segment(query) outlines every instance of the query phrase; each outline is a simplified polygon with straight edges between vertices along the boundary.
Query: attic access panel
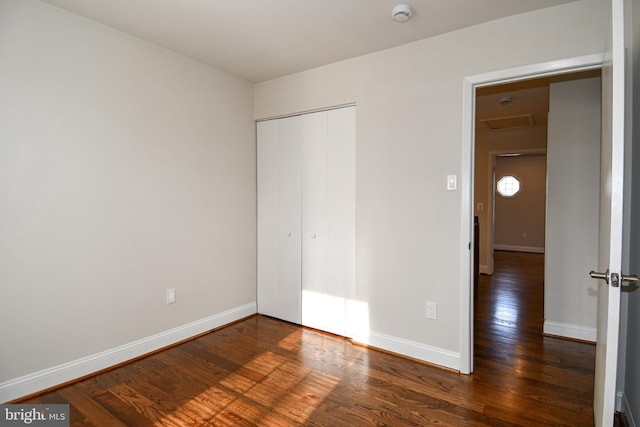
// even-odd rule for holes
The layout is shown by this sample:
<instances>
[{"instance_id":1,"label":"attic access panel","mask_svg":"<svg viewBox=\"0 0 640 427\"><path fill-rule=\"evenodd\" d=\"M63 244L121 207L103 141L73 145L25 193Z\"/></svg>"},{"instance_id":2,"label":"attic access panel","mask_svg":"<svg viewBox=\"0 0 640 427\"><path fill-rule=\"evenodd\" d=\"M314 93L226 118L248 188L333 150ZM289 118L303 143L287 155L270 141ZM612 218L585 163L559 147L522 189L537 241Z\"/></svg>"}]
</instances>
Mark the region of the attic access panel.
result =
<instances>
[{"instance_id":1,"label":"attic access panel","mask_svg":"<svg viewBox=\"0 0 640 427\"><path fill-rule=\"evenodd\" d=\"M481 121L485 123L492 130L499 130L512 128L533 127L534 125L533 115L531 113L522 115L503 117L488 119L482 119Z\"/></svg>"}]
</instances>

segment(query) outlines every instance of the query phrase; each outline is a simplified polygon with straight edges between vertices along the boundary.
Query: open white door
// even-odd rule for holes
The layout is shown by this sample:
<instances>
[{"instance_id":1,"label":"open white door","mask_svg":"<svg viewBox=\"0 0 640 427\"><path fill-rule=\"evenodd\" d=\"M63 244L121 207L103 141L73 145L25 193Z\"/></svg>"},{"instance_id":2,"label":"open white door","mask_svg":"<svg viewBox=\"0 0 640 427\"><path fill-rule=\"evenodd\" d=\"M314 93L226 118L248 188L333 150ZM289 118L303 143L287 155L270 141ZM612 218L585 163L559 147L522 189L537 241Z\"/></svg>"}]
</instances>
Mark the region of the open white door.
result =
<instances>
[{"instance_id":1,"label":"open white door","mask_svg":"<svg viewBox=\"0 0 640 427\"><path fill-rule=\"evenodd\" d=\"M624 0L612 0L611 21L611 31L602 71L602 132L600 237L598 273L592 272L592 277L600 279L598 295L598 318L594 398L595 426L613 426L614 419L620 312L620 294L622 259L624 157L625 139L625 121L624 7Z\"/></svg>"}]
</instances>

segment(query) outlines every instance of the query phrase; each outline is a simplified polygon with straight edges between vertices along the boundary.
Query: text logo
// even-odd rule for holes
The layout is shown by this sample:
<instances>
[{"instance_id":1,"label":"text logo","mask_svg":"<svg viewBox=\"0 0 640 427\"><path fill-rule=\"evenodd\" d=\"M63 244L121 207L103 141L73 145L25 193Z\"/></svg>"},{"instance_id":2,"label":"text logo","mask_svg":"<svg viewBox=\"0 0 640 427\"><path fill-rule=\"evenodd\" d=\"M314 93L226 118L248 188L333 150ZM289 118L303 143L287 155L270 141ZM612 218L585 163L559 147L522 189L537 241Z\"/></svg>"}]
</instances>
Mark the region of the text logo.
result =
<instances>
[{"instance_id":1,"label":"text logo","mask_svg":"<svg viewBox=\"0 0 640 427\"><path fill-rule=\"evenodd\" d=\"M53 404L49 405L45 404L32 405L14 404L0 404L0 427L11 426L67 427L70 425L70 421L69 414L70 410L68 404Z\"/></svg>"}]
</instances>

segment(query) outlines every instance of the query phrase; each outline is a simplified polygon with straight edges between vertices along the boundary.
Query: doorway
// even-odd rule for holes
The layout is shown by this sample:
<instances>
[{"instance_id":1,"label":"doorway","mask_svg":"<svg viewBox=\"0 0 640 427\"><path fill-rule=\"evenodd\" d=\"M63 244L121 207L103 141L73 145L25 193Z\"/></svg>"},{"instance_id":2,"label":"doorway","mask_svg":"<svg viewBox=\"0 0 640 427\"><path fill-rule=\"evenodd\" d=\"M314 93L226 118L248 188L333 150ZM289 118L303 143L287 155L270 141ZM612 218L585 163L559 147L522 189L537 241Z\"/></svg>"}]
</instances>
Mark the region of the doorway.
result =
<instances>
[{"instance_id":1,"label":"doorway","mask_svg":"<svg viewBox=\"0 0 640 427\"><path fill-rule=\"evenodd\" d=\"M533 167L540 167L524 161L522 156L537 155L547 153L547 125L549 106L549 92L550 78L538 78L527 80L479 88L476 92L476 102L474 175L474 215L479 218L480 239L479 271L484 274L492 274L494 268L493 251L496 244L504 246L504 249L530 250L535 247L535 252L543 252L544 244L544 195L540 198L540 193L545 191L544 185L539 182L540 172L530 177L526 177L529 182L523 184L521 191L513 195L495 197L496 183L502 176L493 177L497 163L516 165L510 168L514 174L523 173L530 175ZM501 241L495 242L495 221L503 225L505 221L512 222L511 226L502 227L500 235ZM510 217L496 217L495 204L512 211ZM525 204L531 205L539 211L535 218L530 218L531 209L527 209L522 205L523 197L527 198ZM518 227L518 222L526 222L528 226Z\"/></svg>"},{"instance_id":2,"label":"doorway","mask_svg":"<svg viewBox=\"0 0 640 427\"><path fill-rule=\"evenodd\" d=\"M463 241L461 247L462 261L461 265L462 277L468 277L468 281L463 280L461 292L461 337L460 372L465 373L473 373L473 349L474 341L473 330L474 322L473 317L474 309L472 301L473 291L473 255L470 250L473 246L472 225L476 209L481 209L487 206L477 206L474 191L480 182L476 182L475 158L477 148L475 139L476 123L476 89L517 82L529 82L533 79L541 79L573 73L600 69L602 65L602 57L597 55L589 55L583 57L573 58L558 62L543 63L469 77L464 80L464 101L463 132L467 137L463 138L463 153L469 153L463 159L463 203L462 228ZM483 239L481 233L480 238L481 244Z\"/></svg>"},{"instance_id":3,"label":"doorway","mask_svg":"<svg viewBox=\"0 0 640 427\"><path fill-rule=\"evenodd\" d=\"M478 89L476 93L476 193L474 198L477 206L483 204L482 182L486 182L481 172L487 170L492 183L485 193L490 197L486 212L475 210L488 229L486 242L480 241L480 259L490 259L492 275L494 250L544 254L543 281L538 283L545 296L539 309L543 315L538 325L538 334L596 342L597 285L581 274L597 263L598 240L600 160L600 76L597 70ZM501 112L506 118L483 118L496 113L490 102L501 105ZM493 128L501 120L510 121L509 126ZM513 117L527 117L524 123L514 122ZM481 167L487 160L486 151L490 153L488 167ZM550 155L527 153L538 151L543 153L548 149ZM547 185L547 164L550 178ZM511 151L503 152L507 145ZM481 306L474 311L484 311Z\"/></svg>"}]
</instances>

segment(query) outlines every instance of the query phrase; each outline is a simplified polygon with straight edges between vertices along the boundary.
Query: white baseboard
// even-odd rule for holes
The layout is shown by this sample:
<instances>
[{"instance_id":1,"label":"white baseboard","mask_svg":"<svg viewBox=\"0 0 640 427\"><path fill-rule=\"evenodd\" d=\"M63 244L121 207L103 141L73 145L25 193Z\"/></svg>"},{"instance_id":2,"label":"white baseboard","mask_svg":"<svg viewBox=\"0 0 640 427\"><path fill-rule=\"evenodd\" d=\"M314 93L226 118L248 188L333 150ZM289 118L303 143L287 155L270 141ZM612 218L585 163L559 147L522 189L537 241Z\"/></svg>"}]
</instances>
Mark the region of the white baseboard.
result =
<instances>
[{"instance_id":1,"label":"white baseboard","mask_svg":"<svg viewBox=\"0 0 640 427\"><path fill-rule=\"evenodd\" d=\"M635 420L634 415L625 394L623 392L619 392L617 395L616 409L619 411L624 413L628 423L630 427L637 427L637 424Z\"/></svg>"},{"instance_id":2,"label":"white baseboard","mask_svg":"<svg viewBox=\"0 0 640 427\"><path fill-rule=\"evenodd\" d=\"M541 253L545 253L544 247L532 247L526 246L508 245L504 245L494 244L494 249L497 250L509 251L518 252Z\"/></svg>"},{"instance_id":3,"label":"white baseboard","mask_svg":"<svg viewBox=\"0 0 640 427\"><path fill-rule=\"evenodd\" d=\"M543 328L543 333L545 334L592 342L596 343L597 337L597 332L596 328L592 328L559 322L554 322L545 320Z\"/></svg>"},{"instance_id":4,"label":"white baseboard","mask_svg":"<svg viewBox=\"0 0 640 427\"><path fill-rule=\"evenodd\" d=\"M459 371L460 369L460 354L458 353L392 336L370 331L366 337L354 338L355 342L375 347L401 355L406 356L426 362Z\"/></svg>"},{"instance_id":5,"label":"white baseboard","mask_svg":"<svg viewBox=\"0 0 640 427\"><path fill-rule=\"evenodd\" d=\"M0 402L6 402L80 378L152 352L241 319L256 313L257 309L256 302L248 304L177 327L130 343L79 359L1 383L0 384Z\"/></svg>"},{"instance_id":6,"label":"white baseboard","mask_svg":"<svg viewBox=\"0 0 640 427\"><path fill-rule=\"evenodd\" d=\"M490 270L488 265L479 265L479 273L481 274L485 274L490 275L494 273Z\"/></svg>"}]
</instances>

